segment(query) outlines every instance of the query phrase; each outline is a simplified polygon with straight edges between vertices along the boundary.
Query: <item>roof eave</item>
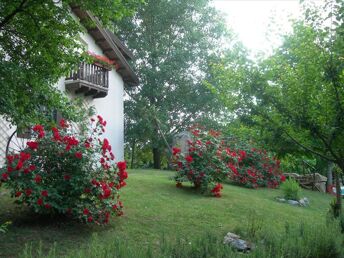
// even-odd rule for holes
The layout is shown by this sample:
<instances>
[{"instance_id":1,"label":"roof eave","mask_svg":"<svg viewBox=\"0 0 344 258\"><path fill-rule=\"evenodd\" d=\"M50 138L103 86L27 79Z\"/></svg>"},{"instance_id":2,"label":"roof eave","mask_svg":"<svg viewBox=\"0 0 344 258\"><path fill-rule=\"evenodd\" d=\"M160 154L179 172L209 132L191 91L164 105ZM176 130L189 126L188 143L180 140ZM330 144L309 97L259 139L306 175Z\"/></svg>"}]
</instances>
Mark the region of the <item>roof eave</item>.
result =
<instances>
[{"instance_id":1,"label":"roof eave","mask_svg":"<svg viewBox=\"0 0 344 258\"><path fill-rule=\"evenodd\" d=\"M140 83L138 77L133 70L112 38L109 32L103 28L99 20L88 11L83 10L77 6L73 6L72 9L73 13L79 18L81 23L84 25L88 32L92 37L97 45L101 48L104 54L111 60L115 61L118 65L116 71L121 75L123 80L126 85L130 87L136 86ZM94 26L91 27L89 24L85 24L90 21Z\"/></svg>"}]
</instances>

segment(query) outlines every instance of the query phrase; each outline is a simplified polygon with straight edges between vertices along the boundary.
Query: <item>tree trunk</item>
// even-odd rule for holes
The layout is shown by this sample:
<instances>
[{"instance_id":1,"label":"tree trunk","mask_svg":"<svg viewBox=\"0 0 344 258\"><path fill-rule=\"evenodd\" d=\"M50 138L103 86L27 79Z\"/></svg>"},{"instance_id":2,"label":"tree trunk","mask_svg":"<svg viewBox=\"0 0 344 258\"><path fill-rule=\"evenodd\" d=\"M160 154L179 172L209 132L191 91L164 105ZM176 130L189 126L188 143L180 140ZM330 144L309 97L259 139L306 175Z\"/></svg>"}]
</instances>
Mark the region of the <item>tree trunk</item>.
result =
<instances>
[{"instance_id":1,"label":"tree trunk","mask_svg":"<svg viewBox=\"0 0 344 258\"><path fill-rule=\"evenodd\" d=\"M334 173L335 177L336 191L336 200L335 213L335 217L339 217L341 215L342 209L342 202L341 191L340 182L339 171L336 170ZM342 170L343 172L343 169Z\"/></svg>"},{"instance_id":2,"label":"tree trunk","mask_svg":"<svg viewBox=\"0 0 344 258\"><path fill-rule=\"evenodd\" d=\"M152 151L153 153L153 165L154 169L161 169L161 152L159 148L153 147Z\"/></svg>"},{"instance_id":3,"label":"tree trunk","mask_svg":"<svg viewBox=\"0 0 344 258\"><path fill-rule=\"evenodd\" d=\"M134 167L134 161L135 149L136 143L135 145L135 140L133 140L132 144L131 159L131 163L130 166L132 170Z\"/></svg>"},{"instance_id":4,"label":"tree trunk","mask_svg":"<svg viewBox=\"0 0 344 258\"><path fill-rule=\"evenodd\" d=\"M329 188L332 184L333 186L333 173L334 163L332 162L328 162L327 175L327 185L326 189L329 190Z\"/></svg>"}]
</instances>

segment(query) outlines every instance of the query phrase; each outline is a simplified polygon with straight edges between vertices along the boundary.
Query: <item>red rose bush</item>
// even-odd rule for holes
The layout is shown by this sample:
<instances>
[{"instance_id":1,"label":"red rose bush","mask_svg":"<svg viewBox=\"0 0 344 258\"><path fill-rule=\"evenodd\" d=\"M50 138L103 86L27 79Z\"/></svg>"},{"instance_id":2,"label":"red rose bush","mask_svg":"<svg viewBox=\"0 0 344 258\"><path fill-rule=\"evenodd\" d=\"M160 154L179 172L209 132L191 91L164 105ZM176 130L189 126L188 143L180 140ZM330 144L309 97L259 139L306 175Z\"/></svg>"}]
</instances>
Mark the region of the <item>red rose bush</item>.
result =
<instances>
[{"instance_id":1,"label":"red rose bush","mask_svg":"<svg viewBox=\"0 0 344 258\"><path fill-rule=\"evenodd\" d=\"M21 152L7 156L6 166L0 170L0 180L4 182L11 191L12 196L17 198L17 203L29 206L37 213L58 213L67 215L89 223L103 224L108 223L111 215L121 216L123 205L120 199L119 190L126 185L125 180L128 176L125 162L114 163L115 158L108 140L100 138L105 130L106 122L102 117L92 118L85 132L75 133L66 121L61 120L59 127L48 128L38 124L32 128L34 139L27 142L27 148Z\"/></svg>"},{"instance_id":2,"label":"red rose bush","mask_svg":"<svg viewBox=\"0 0 344 258\"><path fill-rule=\"evenodd\" d=\"M180 148L173 147L173 158L177 172L174 178L176 182L176 187L182 187L182 183L188 181L192 183L196 188L200 188L202 193L210 193L216 197L221 197L222 182L229 180L235 183L243 186L252 188L265 187L276 188L285 179L280 169L280 161L270 156L266 151L253 148L248 145L221 137L221 133L213 130L208 131L198 128L192 128L191 131L193 137L192 141L188 141L189 149L187 154L182 154Z\"/></svg>"},{"instance_id":3,"label":"red rose bush","mask_svg":"<svg viewBox=\"0 0 344 258\"><path fill-rule=\"evenodd\" d=\"M282 173L280 166L280 161L270 155L267 151L254 148L247 146L241 146L241 148L235 155L233 151L233 158L228 165L231 170L230 179L235 183L246 187L253 188L264 187L275 188L279 186L281 182L285 181L285 177Z\"/></svg>"},{"instance_id":4,"label":"red rose bush","mask_svg":"<svg viewBox=\"0 0 344 258\"><path fill-rule=\"evenodd\" d=\"M173 155L177 172L174 178L178 187L182 187L182 182L188 181L192 183L195 187L200 189L202 193L210 193L216 197L220 197L222 186L220 183L224 181L228 176L230 170L226 165L221 148L221 144L220 133L212 130L207 131L196 128L191 130L194 137L193 141L188 141L189 151L187 155L183 155L180 151L180 149L175 147L173 149Z\"/></svg>"}]
</instances>

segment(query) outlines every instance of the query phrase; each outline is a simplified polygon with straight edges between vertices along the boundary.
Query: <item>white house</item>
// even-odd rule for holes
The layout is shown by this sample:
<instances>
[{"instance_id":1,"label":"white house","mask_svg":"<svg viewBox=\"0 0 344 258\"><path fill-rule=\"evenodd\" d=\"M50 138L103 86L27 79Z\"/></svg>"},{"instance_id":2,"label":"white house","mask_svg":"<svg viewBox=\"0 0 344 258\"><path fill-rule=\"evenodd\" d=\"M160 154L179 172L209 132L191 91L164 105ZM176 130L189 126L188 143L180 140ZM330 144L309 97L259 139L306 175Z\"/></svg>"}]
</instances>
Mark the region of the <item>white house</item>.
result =
<instances>
[{"instance_id":1,"label":"white house","mask_svg":"<svg viewBox=\"0 0 344 258\"><path fill-rule=\"evenodd\" d=\"M65 78L61 78L55 87L65 92L72 98L79 96L84 98L84 102L95 107L97 114L101 115L107 122L106 130L104 137L108 138L111 145L117 161L123 160L124 154L124 111L123 100L125 87L132 87L138 84L138 78L126 60L133 58L130 52L113 33L103 28L98 20L92 14L77 7L72 7L72 15L79 20L85 25L84 21L93 21L94 26L85 29L88 31L80 36L80 40L85 46L89 53L109 61L115 65L111 66L105 66L100 63L88 64L84 63L80 65L78 71L71 71L70 75ZM9 138L14 131L6 121L0 119L0 157L3 159L5 155L7 143ZM0 164L4 161L0 159Z\"/></svg>"}]
</instances>

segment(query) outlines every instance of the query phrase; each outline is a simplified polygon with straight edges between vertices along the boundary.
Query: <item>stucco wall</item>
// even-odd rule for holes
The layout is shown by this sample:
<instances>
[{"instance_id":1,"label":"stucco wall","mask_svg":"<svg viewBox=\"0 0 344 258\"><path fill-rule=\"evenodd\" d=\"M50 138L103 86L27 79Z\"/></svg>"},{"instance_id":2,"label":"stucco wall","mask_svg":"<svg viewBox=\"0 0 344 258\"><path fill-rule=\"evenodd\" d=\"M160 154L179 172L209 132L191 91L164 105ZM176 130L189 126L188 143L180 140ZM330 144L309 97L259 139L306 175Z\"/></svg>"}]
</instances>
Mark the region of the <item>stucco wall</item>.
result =
<instances>
[{"instance_id":1,"label":"stucco wall","mask_svg":"<svg viewBox=\"0 0 344 258\"><path fill-rule=\"evenodd\" d=\"M124 160L124 104L123 100L124 90L124 84L122 78L114 69L109 72L109 88L108 95L103 98L94 99L90 98L91 97L86 98L82 95L79 96L84 98L88 105L91 105L95 107L97 114L101 115L107 122L106 131L104 135L109 140L112 147L113 152L117 161ZM97 46L95 42L91 36L87 34L82 34L81 38L87 45L87 49L92 52L103 56L102 50ZM58 89L65 92L64 78L61 78L57 84ZM72 98L76 98L76 95L70 92L66 93Z\"/></svg>"}]
</instances>

